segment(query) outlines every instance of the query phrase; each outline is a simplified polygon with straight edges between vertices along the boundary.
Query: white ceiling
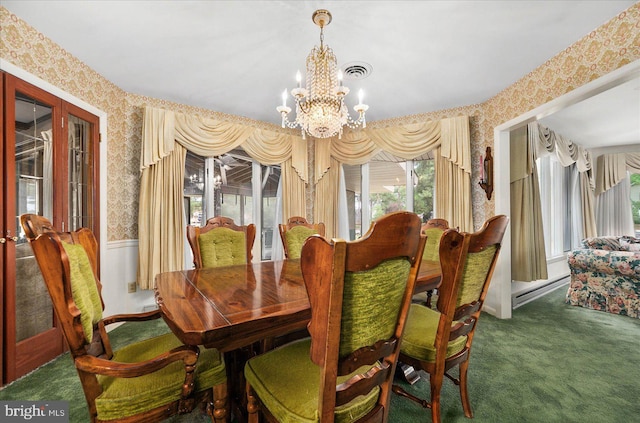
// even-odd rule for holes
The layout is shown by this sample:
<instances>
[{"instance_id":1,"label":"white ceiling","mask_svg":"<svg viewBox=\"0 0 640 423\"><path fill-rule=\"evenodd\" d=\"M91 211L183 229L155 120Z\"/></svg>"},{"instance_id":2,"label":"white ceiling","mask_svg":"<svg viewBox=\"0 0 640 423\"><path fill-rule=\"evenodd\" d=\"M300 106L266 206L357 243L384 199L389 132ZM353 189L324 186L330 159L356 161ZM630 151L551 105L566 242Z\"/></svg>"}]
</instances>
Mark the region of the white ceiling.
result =
<instances>
[{"instance_id":1,"label":"white ceiling","mask_svg":"<svg viewBox=\"0 0 640 423\"><path fill-rule=\"evenodd\" d=\"M325 30L325 43L334 49L340 67L352 62L364 62L371 65L372 73L366 78L344 82L352 89L347 104L352 107L357 101L355 93L362 87L369 109L366 120L372 121L480 103L492 97L633 4L631 0L585 1L273 1L25 1L1 0L2 5L125 91L278 124L281 120L274 107L280 104L282 90L294 87L296 70L304 70L304 60L313 46L319 44L319 29L311 20L312 11L324 7L332 13L333 21ZM626 94L627 103L607 104L605 111L620 118L620 106L631 116L625 130L626 136L614 139L616 143L640 143L640 91L636 89ZM590 122L604 126L602 111L586 121L567 111L562 121L576 123L567 135L576 141L583 135L595 140ZM549 116L544 123L562 134L568 127L553 128L559 119ZM595 111L596 105L575 105L580 115ZM624 124L616 121L615 128L621 128Z\"/></svg>"}]
</instances>

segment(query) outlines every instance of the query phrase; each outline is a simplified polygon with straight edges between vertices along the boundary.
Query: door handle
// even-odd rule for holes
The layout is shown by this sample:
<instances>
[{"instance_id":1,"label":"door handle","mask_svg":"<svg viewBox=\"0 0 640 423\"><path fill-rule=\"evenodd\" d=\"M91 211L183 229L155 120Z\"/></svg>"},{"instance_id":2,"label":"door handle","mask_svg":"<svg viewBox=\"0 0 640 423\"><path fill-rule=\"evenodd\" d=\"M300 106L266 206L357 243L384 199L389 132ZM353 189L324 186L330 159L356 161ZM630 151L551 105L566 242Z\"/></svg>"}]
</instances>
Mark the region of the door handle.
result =
<instances>
[{"instance_id":1,"label":"door handle","mask_svg":"<svg viewBox=\"0 0 640 423\"><path fill-rule=\"evenodd\" d=\"M8 241L12 241L16 242L18 241L18 237L14 236L12 237L4 237L0 238L0 244L4 244Z\"/></svg>"}]
</instances>

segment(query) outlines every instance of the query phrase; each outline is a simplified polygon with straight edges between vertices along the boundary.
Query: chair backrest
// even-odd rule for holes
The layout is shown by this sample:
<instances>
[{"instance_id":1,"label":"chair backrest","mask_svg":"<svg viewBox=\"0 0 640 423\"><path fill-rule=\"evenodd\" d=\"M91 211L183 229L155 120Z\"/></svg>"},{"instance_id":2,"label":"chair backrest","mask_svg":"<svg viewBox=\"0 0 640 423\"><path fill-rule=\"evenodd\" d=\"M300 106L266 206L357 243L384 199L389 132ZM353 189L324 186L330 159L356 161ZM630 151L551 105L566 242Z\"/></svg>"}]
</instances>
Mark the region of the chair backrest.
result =
<instances>
[{"instance_id":1,"label":"chair backrest","mask_svg":"<svg viewBox=\"0 0 640 423\"><path fill-rule=\"evenodd\" d=\"M325 235L325 227L324 223L319 223L313 224L308 222L304 217L298 216L294 216L289 218L286 224L279 224L279 232L283 245L285 258L294 259L300 258L300 253L305 240L310 236L316 234L323 236Z\"/></svg>"},{"instance_id":2,"label":"chair backrest","mask_svg":"<svg viewBox=\"0 0 640 423\"><path fill-rule=\"evenodd\" d=\"M208 219L204 227L187 225L187 237L193 253L195 268L212 267L250 263L252 259L252 250L255 239L256 230L254 224L239 227L231 218L218 216Z\"/></svg>"},{"instance_id":3,"label":"chair backrest","mask_svg":"<svg viewBox=\"0 0 640 423\"><path fill-rule=\"evenodd\" d=\"M52 224L44 217L31 214L21 215L21 223L26 233L41 271L64 335L74 358L85 355L89 355L110 359L113 354L106 330L100 324L104 307L101 292L102 286L97 276L98 248L97 242L92 232L86 228L71 232L60 233L55 231ZM84 375L85 378L93 378L87 383L98 384L94 376Z\"/></svg>"},{"instance_id":4,"label":"chair backrest","mask_svg":"<svg viewBox=\"0 0 640 423\"><path fill-rule=\"evenodd\" d=\"M440 313L440 323L435 343L436 357L446 357L449 342L467 335L465 348L459 353L447 359L446 369L467 359L475 329L489 286L499 253L504 233L508 223L508 218L502 214L488 219L479 231L472 233L459 232L450 228L443 234L440 246L440 257L442 276L437 304L437 308Z\"/></svg>"},{"instance_id":5,"label":"chair backrest","mask_svg":"<svg viewBox=\"0 0 640 423\"><path fill-rule=\"evenodd\" d=\"M435 261L439 261L439 246L441 237L445 230L449 229L448 221L444 219L436 218L429 220L422 225L422 233L427 236L427 239L424 251L423 258L424 260Z\"/></svg>"},{"instance_id":6,"label":"chair backrest","mask_svg":"<svg viewBox=\"0 0 640 423\"><path fill-rule=\"evenodd\" d=\"M308 327L311 338L311 360L322 368L322 376L319 408L321 421L332 421L335 407L347 403L359 395L372 395L373 408L362 421L387 421L391 388L399 351L400 341L420 264L425 238L420 233L420 219L416 214L408 212L395 212L382 217L373 223L367 233L357 241L327 240L317 234L308 238L302 248L301 267L311 306L312 316ZM354 373L358 374L336 388L337 377Z\"/></svg>"}]
</instances>

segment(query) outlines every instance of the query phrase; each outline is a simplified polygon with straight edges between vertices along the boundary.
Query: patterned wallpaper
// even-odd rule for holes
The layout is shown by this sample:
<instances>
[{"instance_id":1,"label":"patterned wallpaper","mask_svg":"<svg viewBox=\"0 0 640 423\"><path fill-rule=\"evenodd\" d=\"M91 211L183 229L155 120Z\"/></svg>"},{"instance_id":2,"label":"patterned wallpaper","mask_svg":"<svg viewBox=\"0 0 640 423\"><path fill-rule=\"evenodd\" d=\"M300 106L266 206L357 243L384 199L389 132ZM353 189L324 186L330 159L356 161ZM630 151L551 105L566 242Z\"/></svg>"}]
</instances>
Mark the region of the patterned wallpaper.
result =
<instances>
[{"instance_id":1,"label":"patterned wallpaper","mask_svg":"<svg viewBox=\"0 0 640 423\"><path fill-rule=\"evenodd\" d=\"M0 6L0 58L48 82L108 114L107 202L108 241L137 239L137 224L139 181L139 161L142 120L142 106L149 105L212 118L230 120L273 130L281 130L278 126L245 118L127 93L97 73L18 17ZM413 115L382 121L368 123L369 127L393 125L465 115L470 116L471 137L474 172L472 180L474 222L482 222L494 212L493 200L489 202L479 187L478 162L486 147L493 145L493 128L547 102L640 58L640 3L637 3L546 62L512 85L484 103Z\"/></svg>"}]
</instances>

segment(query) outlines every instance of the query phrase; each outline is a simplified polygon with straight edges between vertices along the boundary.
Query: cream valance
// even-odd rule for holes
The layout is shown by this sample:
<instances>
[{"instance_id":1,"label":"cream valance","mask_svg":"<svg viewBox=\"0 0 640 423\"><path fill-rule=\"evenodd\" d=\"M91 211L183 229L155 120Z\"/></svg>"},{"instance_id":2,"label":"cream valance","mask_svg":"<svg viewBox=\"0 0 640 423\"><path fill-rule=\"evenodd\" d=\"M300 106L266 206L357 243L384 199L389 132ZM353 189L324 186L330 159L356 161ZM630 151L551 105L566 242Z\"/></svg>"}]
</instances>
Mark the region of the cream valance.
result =
<instances>
[{"instance_id":1,"label":"cream valance","mask_svg":"<svg viewBox=\"0 0 640 423\"><path fill-rule=\"evenodd\" d=\"M471 174L470 135L468 116L461 116L452 118L383 128L366 128L362 130L344 132L342 139L333 138L329 140L317 140L315 151L315 183L319 181L330 166L332 157L342 164L360 165L368 162L382 150L404 159L409 160L422 155L441 146L441 154L466 172Z\"/></svg>"},{"instance_id":2,"label":"cream valance","mask_svg":"<svg viewBox=\"0 0 640 423\"><path fill-rule=\"evenodd\" d=\"M548 128L541 125L537 122L533 122L529 124L529 136L532 140L533 145L536 147L534 160L547 154L555 153L559 161L563 167L567 167L575 163L579 172L585 172L592 169L591 156L589 151L565 137Z\"/></svg>"},{"instance_id":3,"label":"cream valance","mask_svg":"<svg viewBox=\"0 0 640 423\"><path fill-rule=\"evenodd\" d=\"M157 162L168 155L173 151L175 142L181 143L187 150L204 157L219 156L241 145L248 155L261 163L269 165L280 164L290 159L294 168L301 179L308 183L306 151L306 141L299 136L262 129L246 125L195 116L191 116L167 110L145 107L143 125L143 134L141 152L141 170Z\"/></svg>"}]
</instances>

